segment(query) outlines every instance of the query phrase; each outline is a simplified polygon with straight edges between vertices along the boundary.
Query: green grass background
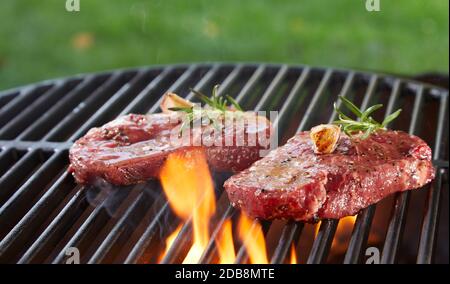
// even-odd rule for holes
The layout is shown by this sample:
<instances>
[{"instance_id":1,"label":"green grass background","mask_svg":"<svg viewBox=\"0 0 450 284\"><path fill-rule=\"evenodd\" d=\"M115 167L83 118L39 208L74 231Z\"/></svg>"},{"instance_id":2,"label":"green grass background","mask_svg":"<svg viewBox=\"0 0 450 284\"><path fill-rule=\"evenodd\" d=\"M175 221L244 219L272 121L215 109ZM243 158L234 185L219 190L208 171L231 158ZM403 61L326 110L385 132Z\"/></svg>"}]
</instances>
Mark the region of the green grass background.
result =
<instances>
[{"instance_id":1,"label":"green grass background","mask_svg":"<svg viewBox=\"0 0 450 284\"><path fill-rule=\"evenodd\" d=\"M257 61L299 63L324 66L346 67L409 74L430 71L449 72L448 0L381 0L381 12L368 13L365 9L365 0L225 0L81 0L81 10L78 14L65 11L65 0L0 0L0 89L11 87L40 80L80 73L133 66L186 62L211 61Z\"/></svg>"}]
</instances>

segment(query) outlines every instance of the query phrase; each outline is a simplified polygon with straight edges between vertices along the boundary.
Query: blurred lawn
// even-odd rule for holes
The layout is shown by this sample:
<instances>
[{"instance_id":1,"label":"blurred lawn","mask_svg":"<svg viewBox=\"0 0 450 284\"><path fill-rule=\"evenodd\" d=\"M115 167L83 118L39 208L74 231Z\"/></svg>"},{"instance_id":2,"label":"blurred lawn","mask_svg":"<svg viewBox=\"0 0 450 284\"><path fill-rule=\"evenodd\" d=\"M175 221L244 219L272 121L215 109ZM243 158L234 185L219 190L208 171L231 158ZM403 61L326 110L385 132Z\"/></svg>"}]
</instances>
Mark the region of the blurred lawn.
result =
<instances>
[{"instance_id":1,"label":"blurred lawn","mask_svg":"<svg viewBox=\"0 0 450 284\"><path fill-rule=\"evenodd\" d=\"M219 1L215 0L181 0L175 1L153 0L81 0L81 13L70 13L65 11L65 0L0 0L0 89L44 79L84 72L143 65L201 61L264 61L298 63L377 70L408 74L434 70L448 73L449 65L448 10L449 0L381 0L381 12L368 13L365 9L365 0L286 0L282 1L240 0Z\"/></svg>"}]
</instances>

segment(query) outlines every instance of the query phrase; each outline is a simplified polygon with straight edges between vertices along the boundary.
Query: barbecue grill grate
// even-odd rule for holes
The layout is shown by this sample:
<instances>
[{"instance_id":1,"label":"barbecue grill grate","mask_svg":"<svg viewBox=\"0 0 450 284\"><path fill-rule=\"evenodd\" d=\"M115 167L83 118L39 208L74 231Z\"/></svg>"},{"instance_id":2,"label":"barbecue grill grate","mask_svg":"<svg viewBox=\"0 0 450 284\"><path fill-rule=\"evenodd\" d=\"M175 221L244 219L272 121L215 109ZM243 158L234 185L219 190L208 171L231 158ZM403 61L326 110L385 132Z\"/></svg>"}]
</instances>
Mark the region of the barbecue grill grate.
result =
<instances>
[{"instance_id":1,"label":"barbecue grill grate","mask_svg":"<svg viewBox=\"0 0 450 284\"><path fill-rule=\"evenodd\" d=\"M297 132L334 119L332 105L338 95L344 95L364 107L380 102L387 106L386 114L397 108L405 110L391 127L419 135L431 145L437 170L436 180L422 189L398 194L364 210L358 215L343 251L339 253L334 243L340 220L324 220L314 235L314 225L287 221L262 222L264 232L274 240L268 251L272 263L286 262L291 244L296 245L301 262L312 263L337 262L362 263L367 246L375 245L381 250L381 263L412 262L422 263L448 262L448 240L441 243L439 239L448 239L448 189L448 158L448 90L392 76L347 70L301 66L250 64L192 64L115 71L48 81L0 93L0 263L60 263L65 261L67 247L78 247L83 263L120 263L153 262L161 250L160 242L181 222L172 214L157 182L153 181L143 184L120 189L105 185L86 187L75 184L73 179L67 172L69 146L92 127L101 125L122 114L157 112L161 94L169 90L192 99L189 86L208 93L214 84L221 83L220 93L230 93L245 109L266 110L279 110L279 116L274 125L280 132L280 145ZM219 175L215 178L218 208L213 223L211 240L200 262L213 262L217 253L214 240L222 223L229 217L234 218L236 212L230 205L220 186L227 176ZM180 262L191 244L191 223L186 221L162 263ZM246 262L248 258L242 246L237 253L237 263Z\"/></svg>"}]
</instances>

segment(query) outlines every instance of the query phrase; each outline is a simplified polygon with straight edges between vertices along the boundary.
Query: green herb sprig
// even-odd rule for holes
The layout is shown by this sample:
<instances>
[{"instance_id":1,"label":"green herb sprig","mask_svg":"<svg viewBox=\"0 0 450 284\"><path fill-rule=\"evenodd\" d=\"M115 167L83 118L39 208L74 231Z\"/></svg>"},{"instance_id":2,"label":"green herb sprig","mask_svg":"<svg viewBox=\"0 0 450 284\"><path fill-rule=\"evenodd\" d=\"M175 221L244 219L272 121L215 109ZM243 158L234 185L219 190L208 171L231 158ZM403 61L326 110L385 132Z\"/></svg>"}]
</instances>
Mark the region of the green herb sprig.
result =
<instances>
[{"instance_id":1,"label":"green herb sprig","mask_svg":"<svg viewBox=\"0 0 450 284\"><path fill-rule=\"evenodd\" d=\"M338 115L339 120L334 121L333 123L341 126L342 130L350 137L351 137L362 132L364 133L358 137L361 139L366 139L373 133L380 129L385 129L388 124L398 117L401 112L401 108L386 117L381 123L374 120L371 116L373 112L383 107L383 104L377 104L370 107L363 111L356 106L350 101L343 96L339 96L340 99L345 107L351 111L352 113L356 115L357 119L358 120L354 120L346 115L338 108L336 103L334 103L334 108Z\"/></svg>"},{"instance_id":2,"label":"green herb sprig","mask_svg":"<svg viewBox=\"0 0 450 284\"><path fill-rule=\"evenodd\" d=\"M190 90L204 103L214 109L219 110L223 112L227 111L231 107L227 104L231 104L238 111L243 111L239 104L234 100L231 96L227 95L224 97L218 95L218 90L220 86L221 85L215 85L213 88L211 97L208 97L202 93L191 88Z\"/></svg>"},{"instance_id":3,"label":"green herb sprig","mask_svg":"<svg viewBox=\"0 0 450 284\"><path fill-rule=\"evenodd\" d=\"M212 95L209 97L202 93L198 91L191 88L190 90L205 104L206 108L198 109L193 108L195 107L177 107L169 108L169 110L176 111L181 111L186 113L187 115L186 119L183 122L180 131L182 131L190 126L192 126L195 121L198 120L206 119L207 123L212 124L216 129L220 128L218 123L225 115L233 113L241 113L244 111L237 102L230 96L225 94L225 97L217 95L220 85L215 85L212 91ZM234 107L235 111L230 111L231 107Z\"/></svg>"}]
</instances>

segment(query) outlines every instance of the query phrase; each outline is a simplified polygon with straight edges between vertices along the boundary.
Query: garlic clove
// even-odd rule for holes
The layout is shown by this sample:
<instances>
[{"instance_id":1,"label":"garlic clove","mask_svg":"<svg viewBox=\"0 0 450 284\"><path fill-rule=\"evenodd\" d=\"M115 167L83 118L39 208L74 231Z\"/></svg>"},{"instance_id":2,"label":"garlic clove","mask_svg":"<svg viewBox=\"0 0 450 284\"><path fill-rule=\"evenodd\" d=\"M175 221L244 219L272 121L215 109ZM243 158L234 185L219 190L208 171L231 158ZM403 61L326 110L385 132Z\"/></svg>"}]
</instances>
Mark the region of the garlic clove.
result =
<instances>
[{"instance_id":1,"label":"garlic clove","mask_svg":"<svg viewBox=\"0 0 450 284\"><path fill-rule=\"evenodd\" d=\"M340 135L340 127L335 125L327 124L324 124L313 127L310 132L310 137L313 142L314 152L318 154L328 154L333 152L336 148Z\"/></svg>"},{"instance_id":2,"label":"garlic clove","mask_svg":"<svg viewBox=\"0 0 450 284\"><path fill-rule=\"evenodd\" d=\"M169 113L174 112L169 108L180 107L193 107L194 105L193 103L187 100L186 100L179 96L174 93L173 93L167 92L169 93L164 94L163 98L160 104L160 107L163 113Z\"/></svg>"}]
</instances>

